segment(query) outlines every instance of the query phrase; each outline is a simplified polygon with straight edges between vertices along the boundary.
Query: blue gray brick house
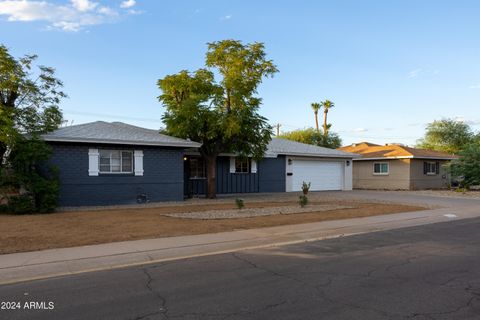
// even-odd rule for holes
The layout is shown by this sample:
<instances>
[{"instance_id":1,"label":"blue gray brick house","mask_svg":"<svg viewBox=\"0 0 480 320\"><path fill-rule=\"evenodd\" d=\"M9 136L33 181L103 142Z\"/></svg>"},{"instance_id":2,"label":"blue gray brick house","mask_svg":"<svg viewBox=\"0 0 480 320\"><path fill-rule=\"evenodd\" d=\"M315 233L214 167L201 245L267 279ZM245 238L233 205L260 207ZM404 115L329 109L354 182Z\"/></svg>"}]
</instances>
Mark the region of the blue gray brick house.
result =
<instances>
[{"instance_id":1,"label":"blue gray brick house","mask_svg":"<svg viewBox=\"0 0 480 320\"><path fill-rule=\"evenodd\" d=\"M64 206L83 206L125 204L141 202L178 201L188 197L205 193L206 177L205 165L197 150L200 143L160 134L155 130L147 129L118 122L96 122L64 127L42 137L53 149L50 163L58 168L61 182L59 205ZM303 181L311 182L311 190L352 190L352 160L356 155L351 153L273 138L264 157L259 161L237 157L233 154L221 154L217 161L216 187L219 194L237 193L282 192L300 191Z\"/></svg>"}]
</instances>

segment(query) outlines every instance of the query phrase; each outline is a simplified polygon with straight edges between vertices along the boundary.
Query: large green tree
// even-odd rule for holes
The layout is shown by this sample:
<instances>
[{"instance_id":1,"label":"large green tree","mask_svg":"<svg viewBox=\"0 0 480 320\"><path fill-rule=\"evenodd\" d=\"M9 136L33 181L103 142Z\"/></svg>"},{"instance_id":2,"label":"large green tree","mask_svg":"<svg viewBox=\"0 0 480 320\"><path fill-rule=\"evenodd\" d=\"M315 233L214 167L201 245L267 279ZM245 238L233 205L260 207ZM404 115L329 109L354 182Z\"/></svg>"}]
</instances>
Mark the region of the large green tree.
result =
<instances>
[{"instance_id":1,"label":"large green tree","mask_svg":"<svg viewBox=\"0 0 480 320\"><path fill-rule=\"evenodd\" d=\"M166 127L165 131L172 135L193 140L202 143L200 153L206 163L207 171L207 197L213 199L216 195L216 162L218 155L222 152L236 153L244 157L251 156L257 159L261 158L264 154L271 138L272 128L264 117L258 113L262 100L257 94L258 87L264 78L272 76L278 71L272 60L267 59L263 43L244 44L235 40L224 40L216 42L209 43L205 63L207 68L191 72L185 70L173 75L168 75L158 81L158 85L162 93L159 97L160 102L167 108L163 118ZM214 78L216 73L219 77L218 81Z\"/></svg>"},{"instance_id":2,"label":"large green tree","mask_svg":"<svg viewBox=\"0 0 480 320\"><path fill-rule=\"evenodd\" d=\"M474 141L474 135L468 124L451 119L441 119L433 122L427 125L425 136L421 139L417 141L417 147L432 150L453 153L457 153L468 145Z\"/></svg>"},{"instance_id":3,"label":"large green tree","mask_svg":"<svg viewBox=\"0 0 480 320\"><path fill-rule=\"evenodd\" d=\"M314 112L315 127L318 133L319 131L318 114L318 112L321 106L320 103L315 102L310 104Z\"/></svg>"},{"instance_id":4,"label":"large green tree","mask_svg":"<svg viewBox=\"0 0 480 320\"><path fill-rule=\"evenodd\" d=\"M35 136L55 130L62 123L62 114L59 108L60 100L66 96L61 90L63 83L55 77L54 69L40 65L34 68L33 64L37 57L36 55L27 55L17 59L12 56L6 46L0 44L0 169L7 163L6 155L9 149L13 148L20 135L27 134L31 136Z\"/></svg>"},{"instance_id":5,"label":"large green tree","mask_svg":"<svg viewBox=\"0 0 480 320\"><path fill-rule=\"evenodd\" d=\"M0 191L4 188L12 188L21 189L27 192L22 196L24 200L31 201L32 205L21 212L49 212L55 208L58 189L58 182L53 171L43 165L50 155L50 148L40 139L40 135L55 130L62 122L63 118L59 106L60 100L66 96L61 90L63 83L55 77L54 68L33 65L37 57L36 55L29 55L19 58L13 58L6 46L0 44Z\"/></svg>"},{"instance_id":6,"label":"large green tree","mask_svg":"<svg viewBox=\"0 0 480 320\"><path fill-rule=\"evenodd\" d=\"M335 149L340 147L342 145L342 141L340 137L335 133L329 132L327 136L313 128L306 128L283 133L278 137L298 142Z\"/></svg>"},{"instance_id":7,"label":"large green tree","mask_svg":"<svg viewBox=\"0 0 480 320\"><path fill-rule=\"evenodd\" d=\"M451 166L452 172L453 177L463 177L462 184L468 187L474 185L480 185L480 143L471 143L465 147L459 153L460 158L452 162Z\"/></svg>"}]
</instances>

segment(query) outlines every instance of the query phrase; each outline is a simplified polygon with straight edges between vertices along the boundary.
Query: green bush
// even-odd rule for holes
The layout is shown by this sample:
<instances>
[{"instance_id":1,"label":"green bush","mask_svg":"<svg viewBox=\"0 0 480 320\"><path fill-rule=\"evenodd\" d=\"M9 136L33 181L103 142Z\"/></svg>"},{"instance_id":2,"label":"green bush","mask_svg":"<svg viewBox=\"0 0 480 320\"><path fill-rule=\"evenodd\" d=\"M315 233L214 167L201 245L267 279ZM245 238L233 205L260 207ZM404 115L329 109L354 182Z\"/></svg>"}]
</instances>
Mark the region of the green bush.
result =
<instances>
[{"instance_id":1,"label":"green bush","mask_svg":"<svg viewBox=\"0 0 480 320\"><path fill-rule=\"evenodd\" d=\"M308 203L308 197L306 195L303 195L299 196L299 203L302 208L306 206Z\"/></svg>"},{"instance_id":2,"label":"green bush","mask_svg":"<svg viewBox=\"0 0 480 320\"><path fill-rule=\"evenodd\" d=\"M35 206L34 199L29 195L17 195L19 196L14 196L9 198L8 203L8 207L7 211L8 213L19 214L26 214L35 212Z\"/></svg>"},{"instance_id":3,"label":"green bush","mask_svg":"<svg viewBox=\"0 0 480 320\"><path fill-rule=\"evenodd\" d=\"M240 198L236 198L235 201L235 203L238 209L240 210L244 208L245 204L244 205L244 200Z\"/></svg>"},{"instance_id":4,"label":"green bush","mask_svg":"<svg viewBox=\"0 0 480 320\"><path fill-rule=\"evenodd\" d=\"M9 210L13 213L26 213L28 207L31 213L35 212L42 213L54 212L57 204L59 189L58 169L46 166L47 162L51 154L51 148L42 141L36 138L28 139L20 138L12 149L9 159L13 174L10 178L9 184L26 190L30 198L33 202L33 209L27 204L25 199L25 206L20 205L20 210L12 210L9 204Z\"/></svg>"}]
</instances>

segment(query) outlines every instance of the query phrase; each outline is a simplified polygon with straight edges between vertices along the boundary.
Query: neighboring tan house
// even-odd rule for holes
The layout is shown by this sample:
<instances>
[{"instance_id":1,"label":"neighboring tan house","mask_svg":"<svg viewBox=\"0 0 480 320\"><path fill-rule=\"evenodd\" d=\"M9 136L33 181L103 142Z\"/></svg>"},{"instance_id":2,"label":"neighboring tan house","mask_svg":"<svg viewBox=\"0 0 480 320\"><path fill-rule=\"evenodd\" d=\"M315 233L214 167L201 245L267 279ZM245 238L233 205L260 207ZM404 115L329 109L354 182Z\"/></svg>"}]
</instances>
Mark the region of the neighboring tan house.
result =
<instances>
[{"instance_id":1,"label":"neighboring tan house","mask_svg":"<svg viewBox=\"0 0 480 320\"><path fill-rule=\"evenodd\" d=\"M450 181L446 166L451 160L457 158L457 156L446 153L414 148L409 147L397 144L379 145L366 142L362 142L339 148L342 151L354 153L361 155L361 157L353 159L353 188L358 189L379 189L402 190L433 189L438 189L447 187Z\"/></svg>"}]
</instances>

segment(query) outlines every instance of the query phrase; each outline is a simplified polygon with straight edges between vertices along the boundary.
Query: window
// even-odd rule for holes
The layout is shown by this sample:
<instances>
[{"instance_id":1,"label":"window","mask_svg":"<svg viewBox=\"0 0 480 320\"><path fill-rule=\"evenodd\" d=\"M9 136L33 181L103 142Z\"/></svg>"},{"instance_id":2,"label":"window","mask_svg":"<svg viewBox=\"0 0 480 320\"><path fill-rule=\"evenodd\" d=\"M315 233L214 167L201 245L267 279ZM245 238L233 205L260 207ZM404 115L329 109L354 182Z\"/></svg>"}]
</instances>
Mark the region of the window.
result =
<instances>
[{"instance_id":1,"label":"window","mask_svg":"<svg viewBox=\"0 0 480 320\"><path fill-rule=\"evenodd\" d=\"M439 163L437 162L424 162L424 174L429 175L435 175L439 173Z\"/></svg>"},{"instance_id":2,"label":"window","mask_svg":"<svg viewBox=\"0 0 480 320\"><path fill-rule=\"evenodd\" d=\"M205 164L202 158L196 158L192 157L191 159L190 157L190 178L204 178L206 177L205 170Z\"/></svg>"},{"instance_id":3,"label":"window","mask_svg":"<svg viewBox=\"0 0 480 320\"><path fill-rule=\"evenodd\" d=\"M250 159L246 158L240 158L236 157L235 160L235 173L249 173L250 171Z\"/></svg>"},{"instance_id":4,"label":"window","mask_svg":"<svg viewBox=\"0 0 480 320\"><path fill-rule=\"evenodd\" d=\"M373 174L378 175L388 175L389 173L389 163L385 162L383 163L374 163L373 170Z\"/></svg>"},{"instance_id":5,"label":"window","mask_svg":"<svg viewBox=\"0 0 480 320\"><path fill-rule=\"evenodd\" d=\"M133 151L109 150L99 150L99 173L133 173Z\"/></svg>"}]
</instances>

